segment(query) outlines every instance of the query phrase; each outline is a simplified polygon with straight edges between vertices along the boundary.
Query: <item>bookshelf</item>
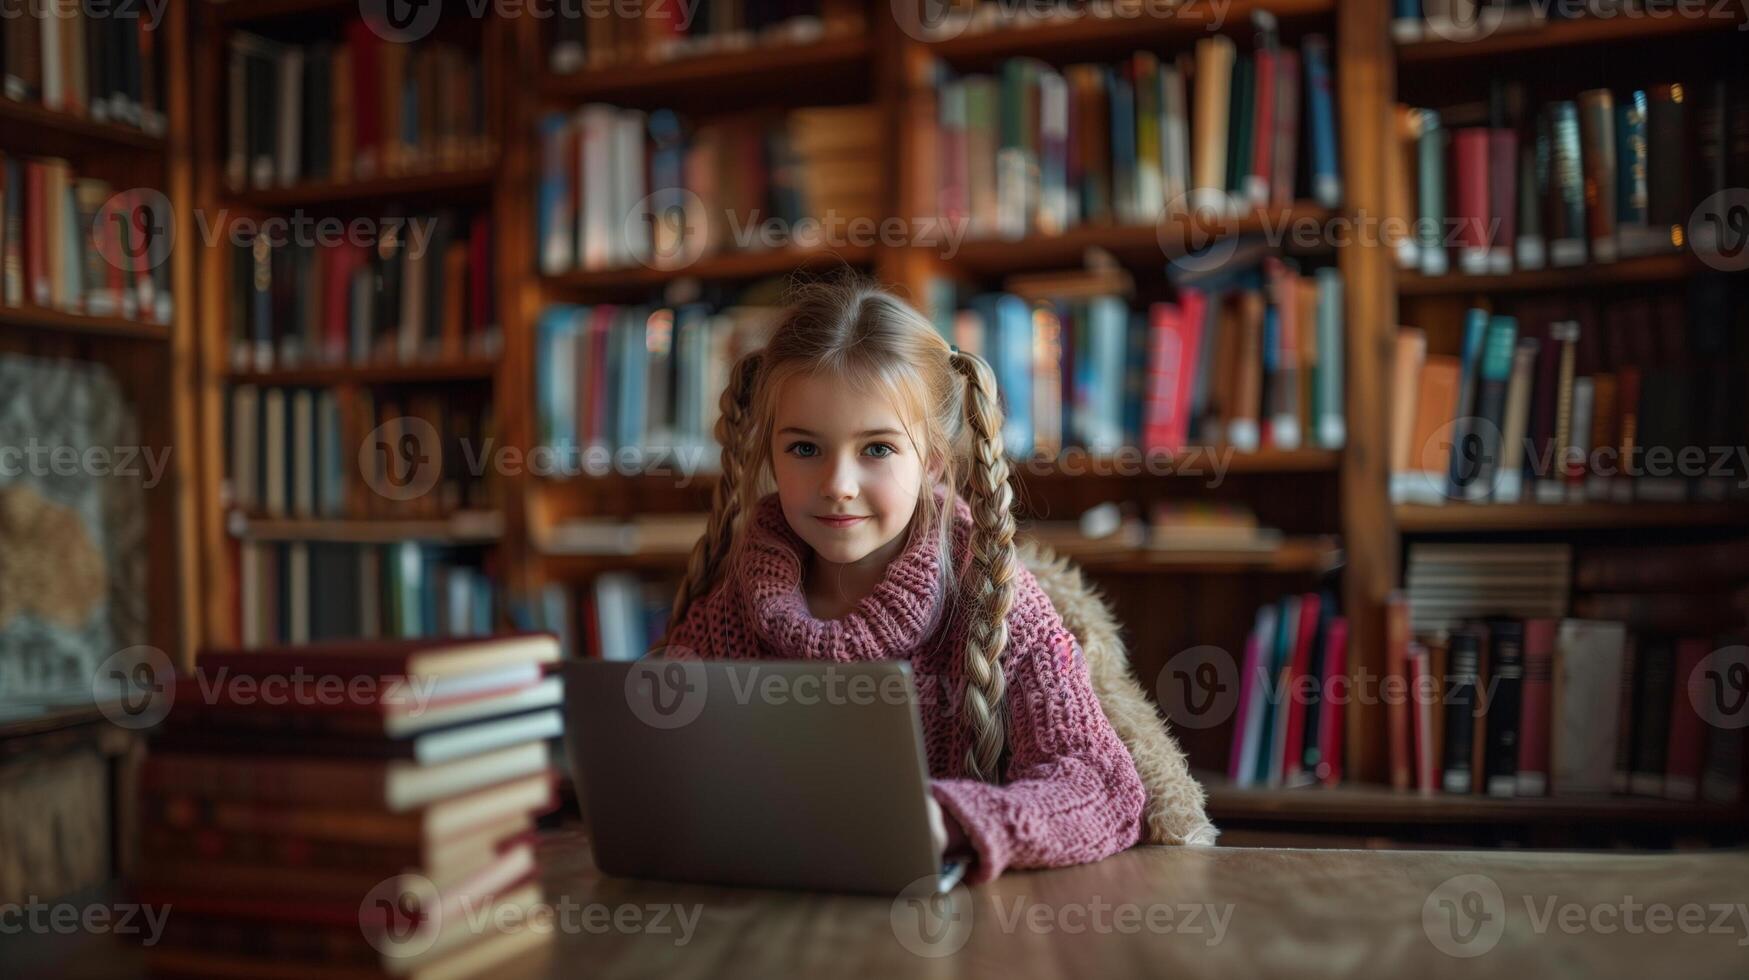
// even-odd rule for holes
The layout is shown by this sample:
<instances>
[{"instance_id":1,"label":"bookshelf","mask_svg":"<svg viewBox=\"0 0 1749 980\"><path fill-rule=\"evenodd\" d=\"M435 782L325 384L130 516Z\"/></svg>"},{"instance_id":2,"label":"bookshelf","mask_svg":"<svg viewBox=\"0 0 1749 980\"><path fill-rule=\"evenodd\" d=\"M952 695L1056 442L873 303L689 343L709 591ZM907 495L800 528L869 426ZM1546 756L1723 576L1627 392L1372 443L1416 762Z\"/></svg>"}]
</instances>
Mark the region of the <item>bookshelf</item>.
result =
<instances>
[{"instance_id":1,"label":"bookshelf","mask_svg":"<svg viewBox=\"0 0 1749 980\"><path fill-rule=\"evenodd\" d=\"M361 182L228 192L221 189L225 30L300 16L352 16L346 5L312 0L209 5L196 72L195 155L204 205L349 213L388 195L409 199L464 195L483 201L493 214L502 351L491 360L235 371L223 359L226 263L213 253L201 257L201 555L213 569L229 569L232 538L219 507L224 384L369 386L478 380L491 384L498 439L524 453L538 444L534 402L538 319L547 305L690 295L696 287L850 266L870 272L922 306L935 278L990 284L1009 274L1079 267L1092 252L1157 283L1165 241L1183 230L1145 225L1096 225L1014 240L969 240L949 259L916 245L791 248L712 254L678 269L644 266L541 274L535 205L542 151L536 125L542 113L602 102L633 109L676 108L714 118L748 110L867 103L879 109L888 215L931 214L935 61L961 71L987 70L1010 57L1034 57L1054 65L1122 57L1138 49L1181 50L1211 31L1203 12L1161 19L1083 17L921 41L902 30L881 4L869 9L862 33L558 74L550 71L540 17L489 18L482 33L500 141L490 165ZM1350 621L1350 672L1384 673L1387 599L1401 585L1404 546L1413 536L1584 535L1627 527L1712 529L1749 527L1744 511L1732 505L1393 506L1388 496L1390 367L1396 328L1416 303L1453 310L1471 297L1680 282L1696 268L1684 253L1494 276L1426 276L1400 271L1388 246L1361 241L1329 249L1345 283L1347 443L1342 450L1265 450L1231 456L1226 485L1204 492L1187 477L1016 469L1027 509L1059 520L1094 502L1202 498L1274 506L1290 519L1284 546L1270 555L1081 553L1072 555L1107 591L1125 618L1135 669L1150 690L1172 652L1211 641L1237 651L1258 603L1338 575L1342 611ZM1334 209L1303 201L1224 219L1197 232L1218 239L1264 228L1390 213L1385 186L1401 79L1425 87L1480 58L1493 65L1641 41L1676 44L1717 35L1718 22L1574 21L1472 41L1393 44L1384 0L1240 0L1223 10L1226 32L1243 34L1253 10L1270 10L1290 37L1321 31L1332 41L1344 200ZM1353 703L1345 716L1345 788L1315 791L1214 789L1214 816L1288 824L1559 821L1717 823L1719 814L1627 800L1423 799L1391 793L1383 706ZM546 553L538 546L546 531L571 518L696 511L707 505L713 478L622 475L552 478L524 470L500 477L493 548L507 592L527 599L552 583L582 584L606 572L676 575L685 554L586 555ZM343 523L249 522L257 536L444 535L440 520L364 530ZM1225 758L1231 728L1178 732L1195 762L1213 768ZM205 636L232 637L228 613L207 610ZM1182 608L1182 623L1147 613Z\"/></svg>"},{"instance_id":2,"label":"bookshelf","mask_svg":"<svg viewBox=\"0 0 1749 980\"><path fill-rule=\"evenodd\" d=\"M141 641L186 664L199 640L199 605L204 579L196 541L205 510L199 503L194 447L197 413L193 398L193 249L172 247L163 261L169 268L162 282L173 296L168 320L140 310L136 316L108 315L36 305L28 292L22 305L0 304L0 352L100 365L112 373L135 424L138 449L168 453L163 479L143 490L144 534L130 545L142 552L146 620ZM187 201L194 180L187 153L191 138L189 53L191 46L188 5L171 4L152 30L156 92L132 93L152 104L161 116L161 129L104 120L69 92L69 106L48 107L39 88L25 100L0 95L0 154L9 159L62 158L70 164L74 176L100 178L114 191L138 187L162 191L171 201ZM174 236L183 242L194 240L194 228L186 209L171 208ZM60 66L68 73L90 69L81 59ZM32 86L40 86L45 65L38 64ZM81 99L97 93L85 89L90 77L80 83ZM17 18L9 18L7 30L22 30Z\"/></svg>"}]
</instances>

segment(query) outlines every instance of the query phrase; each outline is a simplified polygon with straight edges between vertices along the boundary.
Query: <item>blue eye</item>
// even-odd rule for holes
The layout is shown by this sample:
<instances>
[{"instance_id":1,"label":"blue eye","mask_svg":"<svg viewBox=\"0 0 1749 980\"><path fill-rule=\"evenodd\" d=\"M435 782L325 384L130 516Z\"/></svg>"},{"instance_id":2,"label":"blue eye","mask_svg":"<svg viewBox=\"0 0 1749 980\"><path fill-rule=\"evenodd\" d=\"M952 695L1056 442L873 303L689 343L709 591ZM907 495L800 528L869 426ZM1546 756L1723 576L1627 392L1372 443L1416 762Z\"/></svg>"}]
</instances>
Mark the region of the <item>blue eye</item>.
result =
<instances>
[{"instance_id":1,"label":"blue eye","mask_svg":"<svg viewBox=\"0 0 1749 980\"><path fill-rule=\"evenodd\" d=\"M800 458L812 458L812 454L818 449L811 443L803 441L799 441L790 445L786 451Z\"/></svg>"},{"instance_id":2,"label":"blue eye","mask_svg":"<svg viewBox=\"0 0 1749 980\"><path fill-rule=\"evenodd\" d=\"M877 458L884 458L893 454L897 451L890 445L883 443L876 443L869 446L865 451L882 450L882 452L875 454Z\"/></svg>"}]
</instances>

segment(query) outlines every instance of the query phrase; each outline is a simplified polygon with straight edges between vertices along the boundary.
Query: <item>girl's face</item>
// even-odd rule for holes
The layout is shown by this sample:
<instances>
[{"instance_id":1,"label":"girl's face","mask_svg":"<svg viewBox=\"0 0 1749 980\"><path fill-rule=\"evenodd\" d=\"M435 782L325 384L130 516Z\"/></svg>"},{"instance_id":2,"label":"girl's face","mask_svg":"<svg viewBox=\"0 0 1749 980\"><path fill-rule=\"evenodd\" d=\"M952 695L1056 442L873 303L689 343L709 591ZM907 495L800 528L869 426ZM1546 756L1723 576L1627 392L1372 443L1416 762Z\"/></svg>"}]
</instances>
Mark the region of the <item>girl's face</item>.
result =
<instances>
[{"instance_id":1,"label":"girl's face","mask_svg":"<svg viewBox=\"0 0 1749 980\"><path fill-rule=\"evenodd\" d=\"M787 381L778 398L771 454L776 485L786 520L823 560L846 565L872 557L883 561L894 556L924 489L927 468L919 446L914 445L889 400L860 394L839 378L824 374L798 376Z\"/></svg>"}]
</instances>

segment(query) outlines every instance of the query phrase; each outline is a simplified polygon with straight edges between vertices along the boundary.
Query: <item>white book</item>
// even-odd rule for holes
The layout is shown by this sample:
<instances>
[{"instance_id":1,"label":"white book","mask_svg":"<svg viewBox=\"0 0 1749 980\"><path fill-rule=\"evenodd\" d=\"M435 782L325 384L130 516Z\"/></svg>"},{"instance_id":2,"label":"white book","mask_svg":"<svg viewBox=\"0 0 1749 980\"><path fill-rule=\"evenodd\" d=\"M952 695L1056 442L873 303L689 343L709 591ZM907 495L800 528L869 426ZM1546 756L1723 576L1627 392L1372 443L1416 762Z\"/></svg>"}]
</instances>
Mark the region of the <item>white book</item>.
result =
<instances>
[{"instance_id":1,"label":"white book","mask_svg":"<svg viewBox=\"0 0 1749 980\"><path fill-rule=\"evenodd\" d=\"M58 111L65 110L68 97L65 84L65 70L61 55L62 50L61 31L64 20L61 9L57 9L52 16L43 16L36 18L40 28L41 56L41 97L44 108ZM72 0L58 0L57 7L66 8Z\"/></svg>"},{"instance_id":2,"label":"white book","mask_svg":"<svg viewBox=\"0 0 1749 980\"><path fill-rule=\"evenodd\" d=\"M1066 147L1068 138L1068 87L1063 76L1053 71L1041 71L1039 75L1039 140L1041 147L1058 146ZM1050 178L1047 183L1042 172L1037 215L1037 228L1043 234L1058 234L1067 226L1069 221L1069 191L1064 159L1059 158L1051 169Z\"/></svg>"},{"instance_id":3,"label":"white book","mask_svg":"<svg viewBox=\"0 0 1749 980\"><path fill-rule=\"evenodd\" d=\"M650 225L644 216L645 199L649 193L646 180L645 150L647 126L645 113L640 110L622 110L615 119L613 152L614 196L611 231L617 246L614 265L649 264L651 260Z\"/></svg>"},{"instance_id":4,"label":"white book","mask_svg":"<svg viewBox=\"0 0 1749 980\"><path fill-rule=\"evenodd\" d=\"M1562 460L1561 479L1567 486L1568 500L1585 500L1586 489L1583 477L1577 483L1567 483L1567 470L1574 465L1588 470L1594 400L1594 379L1587 377L1574 378L1572 386L1571 427L1567 457Z\"/></svg>"},{"instance_id":5,"label":"white book","mask_svg":"<svg viewBox=\"0 0 1749 980\"><path fill-rule=\"evenodd\" d=\"M1161 128L1163 178L1164 182L1163 195L1168 207L1178 209L1185 209L1190 178L1188 116L1185 80L1175 65L1162 65L1160 73L1162 92L1161 97L1165 110Z\"/></svg>"},{"instance_id":6,"label":"white book","mask_svg":"<svg viewBox=\"0 0 1749 980\"><path fill-rule=\"evenodd\" d=\"M608 105L592 104L579 109L578 118L581 145L577 185L579 189L577 245L583 270L597 270L607 268L612 264L614 256L611 210L614 182L610 139L616 110Z\"/></svg>"},{"instance_id":7,"label":"white book","mask_svg":"<svg viewBox=\"0 0 1749 980\"><path fill-rule=\"evenodd\" d=\"M1551 757L1550 781L1554 795L1609 793L1612 787L1617 740L1620 736L1619 702L1624 662L1625 628L1621 623L1568 619L1559 623L1555 647L1550 711Z\"/></svg>"},{"instance_id":8,"label":"white book","mask_svg":"<svg viewBox=\"0 0 1749 980\"><path fill-rule=\"evenodd\" d=\"M277 176L279 185L291 185L301 178L302 97L304 64L303 48L290 45L280 52L277 61L279 77L278 91Z\"/></svg>"}]
</instances>

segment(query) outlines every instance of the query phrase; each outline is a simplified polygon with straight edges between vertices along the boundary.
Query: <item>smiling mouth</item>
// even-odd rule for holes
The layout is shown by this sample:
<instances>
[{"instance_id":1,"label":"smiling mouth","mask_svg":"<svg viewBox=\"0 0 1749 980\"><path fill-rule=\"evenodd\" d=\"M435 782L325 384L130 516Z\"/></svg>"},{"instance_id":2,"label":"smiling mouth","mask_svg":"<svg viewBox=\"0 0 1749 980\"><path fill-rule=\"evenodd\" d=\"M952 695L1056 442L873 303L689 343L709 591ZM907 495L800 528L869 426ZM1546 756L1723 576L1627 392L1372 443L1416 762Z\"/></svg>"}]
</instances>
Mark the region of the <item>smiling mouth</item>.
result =
<instances>
[{"instance_id":1,"label":"smiling mouth","mask_svg":"<svg viewBox=\"0 0 1749 980\"><path fill-rule=\"evenodd\" d=\"M817 516L817 520L829 527L836 528L847 528L855 525L868 518L864 516L851 516L837 517Z\"/></svg>"}]
</instances>

